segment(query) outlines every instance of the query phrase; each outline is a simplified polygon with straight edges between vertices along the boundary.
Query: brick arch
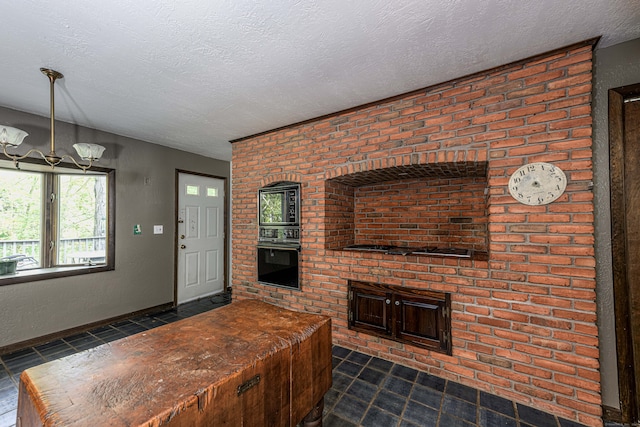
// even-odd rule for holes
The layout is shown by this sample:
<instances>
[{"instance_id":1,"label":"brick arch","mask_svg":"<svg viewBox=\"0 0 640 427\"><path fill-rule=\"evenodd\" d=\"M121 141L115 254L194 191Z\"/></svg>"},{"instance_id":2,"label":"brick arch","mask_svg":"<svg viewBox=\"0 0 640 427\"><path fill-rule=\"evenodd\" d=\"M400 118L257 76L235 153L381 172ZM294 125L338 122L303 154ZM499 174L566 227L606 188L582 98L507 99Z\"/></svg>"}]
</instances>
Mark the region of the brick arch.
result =
<instances>
[{"instance_id":1,"label":"brick arch","mask_svg":"<svg viewBox=\"0 0 640 427\"><path fill-rule=\"evenodd\" d=\"M266 176L261 179L260 183L260 187L264 187L280 182L301 182L302 178L300 174L296 173L278 173L272 174Z\"/></svg>"},{"instance_id":2,"label":"brick arch","mask_svg":"<svg viewBox=\"0 0 640 427\"><path fill-rule=\"evenodd\" d=\"M370 159L352 163L344 164L333 169L327 170L324 175L325 180L333 179L355 174L373 173L389 169L419 167L429 167L432 171L448 172L456 170L459 174L462 170L471 175L486 172L488 153L488 148L484 147L480 149L466 149L444 150L407 154L374 159Z\"/></svg>"}]
</instances>

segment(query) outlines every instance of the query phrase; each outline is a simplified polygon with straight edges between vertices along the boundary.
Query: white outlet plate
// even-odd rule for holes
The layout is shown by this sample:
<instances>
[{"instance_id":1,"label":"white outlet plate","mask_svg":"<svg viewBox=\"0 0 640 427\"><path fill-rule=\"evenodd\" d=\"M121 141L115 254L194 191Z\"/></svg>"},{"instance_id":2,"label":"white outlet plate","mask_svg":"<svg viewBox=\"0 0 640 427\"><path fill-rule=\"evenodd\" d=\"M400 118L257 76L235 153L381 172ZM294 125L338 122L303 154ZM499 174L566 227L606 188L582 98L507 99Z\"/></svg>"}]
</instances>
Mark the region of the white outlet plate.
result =
<instances>
[{"instance_id":1,"label":"white outlet plate","mask_svg":"<svg viewBox=\"0 0 640 427\"><path fill-rule=\"evenodd\" d=\"M163 225L154 225L153 232L154 230L154 234L163 234Z\"/></svg>"}]
</instances>

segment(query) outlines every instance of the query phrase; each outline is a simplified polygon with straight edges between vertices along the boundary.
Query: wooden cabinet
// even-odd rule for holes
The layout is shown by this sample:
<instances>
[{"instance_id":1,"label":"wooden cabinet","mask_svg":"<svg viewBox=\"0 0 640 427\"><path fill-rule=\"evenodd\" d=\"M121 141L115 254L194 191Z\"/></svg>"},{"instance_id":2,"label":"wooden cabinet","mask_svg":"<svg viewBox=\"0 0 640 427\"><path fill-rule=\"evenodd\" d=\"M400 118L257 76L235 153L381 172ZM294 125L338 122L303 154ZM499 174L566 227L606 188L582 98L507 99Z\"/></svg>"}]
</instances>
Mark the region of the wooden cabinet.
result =
<instances>
[{"instance_id":1,"label":"wooden cabinet","mask_svg":"<svg viewBox=\"0 0 640 427\"><path fill-rule=\"evenodd\" d=\"M451 305L450 294L446 293L388 285L353 281L349 281L349 328L355 330L410 344L451 355Z\"/></svg>"}]
</instances>

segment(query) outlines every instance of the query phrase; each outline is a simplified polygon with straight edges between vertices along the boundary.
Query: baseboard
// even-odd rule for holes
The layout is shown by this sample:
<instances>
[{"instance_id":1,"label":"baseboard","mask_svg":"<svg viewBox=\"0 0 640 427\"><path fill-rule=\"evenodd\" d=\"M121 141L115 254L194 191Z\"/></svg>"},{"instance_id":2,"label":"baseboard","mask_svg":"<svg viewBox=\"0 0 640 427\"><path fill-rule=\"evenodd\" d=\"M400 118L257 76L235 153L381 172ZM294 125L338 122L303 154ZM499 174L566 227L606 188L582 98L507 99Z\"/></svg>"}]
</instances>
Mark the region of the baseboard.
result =
<instances>
[{"instance_id":1,"label":"baseboard","mask_svg":"<svg viewBox=\"0 0 640 427\"><path fill-rule=\"evenodd\" d=\"M21 349L40 345L52 341L72 335L88 331L95 328L108 325L120 321L136 317L168 310L175 306L172 302L156 306L103 320L65 330L23 341L5 346L0 348L0 355L8 354Z\"/></svg>"},{"instance_id":2,"label":"baseboard","mask_svg":"<svg viewBox=\"0 0 640 427\"><path fill-rule=\"evenodd\" d=\"M602 405L603 413L603 420L606 421L612 422L621 423L623 422L622 417L622 413L620 409L615 408L604 405Z\"/></svg>"}]
</instances>

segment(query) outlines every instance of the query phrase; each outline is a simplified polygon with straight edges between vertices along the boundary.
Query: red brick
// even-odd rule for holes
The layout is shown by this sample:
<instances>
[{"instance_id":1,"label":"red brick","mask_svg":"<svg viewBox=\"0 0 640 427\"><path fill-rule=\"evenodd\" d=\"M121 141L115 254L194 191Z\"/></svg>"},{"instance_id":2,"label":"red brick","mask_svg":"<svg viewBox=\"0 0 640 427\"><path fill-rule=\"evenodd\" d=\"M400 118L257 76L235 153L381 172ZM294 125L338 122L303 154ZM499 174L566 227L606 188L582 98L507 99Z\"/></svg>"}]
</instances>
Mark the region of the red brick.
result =
<instances>
[{"instance_id":1,"label":"red brick","mask_svg":"<svg viewBox=\"0 0 640 427\"><path fill-rule=\"evenodd\" d=\"M232 266L233 299L256 298L299 310L323 313L332 317L334 343L464 383L573 420L595 426L600 408L595 290L593 192L585 185L592 180L591 45L438 86L359 110L345 112L233 143ZM452 293L453 356L449 356L348 329L346 289L348 279L442 291ZM256 193L259 186L289 179L303 184L302 290L274 289L255 283ZM339 250L354 241L354 224L342 224L340 219L357 215L344 207L356 203L354 193L373 200L378 190L352 187L327 180L349 174L366 174L378 169L408 166L434 172L425 178L384 183L387 200L369 201L373 216L358 210L359 232L369 239L393 239L407 245L466 244L489 256L488 260L356 253ZM519 166L536 160L558 164L567 174L570 183L564 195L548 206L525 206L514 200L508 192L509 177ZM440 171L466 167L474 162L489 162L479 178L444 178ZM471 218L457 223L451 218Z\"/></svg>"},{"instance_id":2,"label":"red brick","mask_svg":"<svg viewBox=\"0 0 640 427\"><path fill-rule=\"evenodd\" d=\"M526 67L518 71L515 71L507 75L508 80L514 80L542 73L547 70L547 64L540 64L534 66Z\"/></svg>"}]
</instances>

